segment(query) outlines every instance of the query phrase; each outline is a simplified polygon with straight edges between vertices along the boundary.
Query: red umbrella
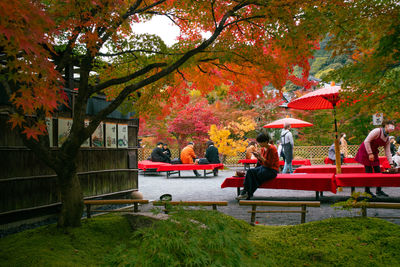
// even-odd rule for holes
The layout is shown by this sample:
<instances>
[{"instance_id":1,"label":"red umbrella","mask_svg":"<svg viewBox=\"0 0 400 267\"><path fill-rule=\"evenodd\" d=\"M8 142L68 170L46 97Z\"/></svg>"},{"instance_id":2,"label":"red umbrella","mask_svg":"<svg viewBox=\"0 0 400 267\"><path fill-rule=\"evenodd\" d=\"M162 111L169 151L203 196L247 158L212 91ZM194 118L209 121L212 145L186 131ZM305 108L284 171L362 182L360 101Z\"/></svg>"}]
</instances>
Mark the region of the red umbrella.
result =
<instances>
[{"instance_id":1,"label":"red umbrella","mask_svg":"<svg viewBox=\"0 0 400 267\"><path fill-rule=\"evenodd\" d=\"M310 127L314 125L313 124L302 120L291 118L282 118L284 119L280 119L267 124L262 127L267 128L283 128L285 123L286 123L290 124L292 128Z\"/></svg>"},{"instance_id":2,"label":"red umbrella","mask_svg":"<svg viewBox=\"0 0 400 267\"><path fill-rule=\"evenodd\" d=\"M333 84L317 90L306 94L301 97L294 100L288 103L288 108L291 108L305 110L330 109L333 109L334 113L335 135L335 143L336 161L337 173L341 173L339 144L337 127L336 114L336 106L340 99L339 90L340 92L341 87Z\"/></svg>"}]
</instances>

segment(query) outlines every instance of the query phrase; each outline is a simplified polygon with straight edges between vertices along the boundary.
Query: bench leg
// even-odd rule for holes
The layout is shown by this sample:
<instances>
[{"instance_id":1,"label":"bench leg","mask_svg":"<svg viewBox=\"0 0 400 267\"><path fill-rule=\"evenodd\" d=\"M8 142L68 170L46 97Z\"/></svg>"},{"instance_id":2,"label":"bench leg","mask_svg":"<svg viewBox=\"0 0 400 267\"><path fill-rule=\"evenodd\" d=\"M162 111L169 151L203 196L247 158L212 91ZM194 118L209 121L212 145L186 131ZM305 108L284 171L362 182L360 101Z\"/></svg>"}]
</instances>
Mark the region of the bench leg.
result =
<instances>
[{"instance_id":1,"label":"bench leg","mask_svg":"<svg viewBox=\"0 0 400 267\"><path fill-rule=\"evenodd\" d=\"M87 212L87 218L91 218L91 205L90 204L86 204Z\"/></svg>"},{"instance_id":2,"label":"bench leg","mask_svg":"<svg viewBox=\"0 0 400 267\"><path fill-rule=\"evenodd\" d=\"M240 187L237 187L237 196L241 195L240 194Z\"/></svg>"},{"instance_id":3,"label":"bench leg","mask_svg":"<svg viewBox=\"0 0 400 267\"><path fill-rule=\"evenodd\" d=\"M212 204L213 210L217 210L217 205L216 204Z\"/></svg>"},{"instance_id":4,"label":"bench leg","mask_svg":"<svg viewBox=\"0 0 400 267\"><path fill-rule=\"evenodd\" d=\"M316 193L316 200L319 200L319 191L314 192Z\"/></svg>"},{"instance_id":5,"label":"bench leg","mask_svg":"<svg viewBox=\"0 0 400 267\"><path fill-rule=\"evenodd\" d=\"M134 203L134 212L138 212L139 211L138 207L138 203Z\"/></svg>"},{"instance_id":6,"label":"bench leg","mask_svg":"<svg viewBox=\"0 0 400 267\"><path fill-rule=\"evenodd\" d=\"M255 224L256 210L257 205L256 207L256 205L252 205L252 209L251 218L250 224L253 225Z\"/></svg>"},{"instance_id":7,"label":"bench leg","mask_svg":"<svg viewBox=\"0 0 400 267\"><path fill-rule=\"evenodd\" d=\"M302 213L301 214L301 223L305 223L306 215L306 205L302 205L301 208Z\"/></svg>"}]
</instances>

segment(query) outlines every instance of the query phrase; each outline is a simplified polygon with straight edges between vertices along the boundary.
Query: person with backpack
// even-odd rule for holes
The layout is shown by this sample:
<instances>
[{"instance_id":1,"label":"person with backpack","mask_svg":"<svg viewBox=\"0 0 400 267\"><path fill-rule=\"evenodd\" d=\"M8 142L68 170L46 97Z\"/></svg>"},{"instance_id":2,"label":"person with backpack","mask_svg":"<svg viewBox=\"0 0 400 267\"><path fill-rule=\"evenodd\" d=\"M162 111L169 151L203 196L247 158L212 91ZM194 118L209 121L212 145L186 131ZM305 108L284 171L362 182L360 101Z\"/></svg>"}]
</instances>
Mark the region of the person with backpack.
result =
<instances>
[{"instance_id":1,"label":"person with backpack","mask_svg":"<svg viewBox=\"0 0 400 267\"><path fill-rule=\"evenodd\" d=\"M281 133L281 141L282 149L284 156L284 162L285 160L284 167L281 173L293 173L292 161L293 159L293 151L294 143L293 136L290 130L291 126L289 123L284 123L284 128Z\"/></svg>"}]
</instances>

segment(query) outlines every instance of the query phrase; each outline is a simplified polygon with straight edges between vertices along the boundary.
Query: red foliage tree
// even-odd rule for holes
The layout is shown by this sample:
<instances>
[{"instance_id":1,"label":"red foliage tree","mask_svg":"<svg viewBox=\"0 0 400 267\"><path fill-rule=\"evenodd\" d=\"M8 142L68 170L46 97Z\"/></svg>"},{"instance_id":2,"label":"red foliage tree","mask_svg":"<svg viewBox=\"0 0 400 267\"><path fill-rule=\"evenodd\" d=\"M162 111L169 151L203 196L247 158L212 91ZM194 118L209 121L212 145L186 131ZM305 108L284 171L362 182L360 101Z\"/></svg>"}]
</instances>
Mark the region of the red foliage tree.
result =
<instances>
[{"instance_id":1,"label":"red foliage tree","mask_svg":"<svg viewBox=\"0 0 400 267\"><path fill-rule=\"evenodd\" d=\"M321 11L329 10L346 1L270 1L186 0L182 1L172 0L128 1L122 0L68 1L64 0L50 1L1 1L0 6L0 80L13 108L9 109L12 125L25 139L25 144L57 173L62 205L58 222L60 226L79 226L83 208L82 194L76 170L76 157L81 145L107 116L122 104L135 103L135 111L150 114L167 113L174 104L173 99L178 99L183 106L188 102L187 90L197 89L204 94L223 84L234 84L229 88L234 92L246 92L249 101L263 96L262 88L269 82L280 89L290 77L290 69L296 65L303 66L304 72L300 82L307 86L308 68L307 60L313 53L315 40L325 35L324 23L315 23ZM73 109L73 124L69 135L58 151L51 151L44 121L65 99L61 87L78 88ZM132 29L139 23L150 19L154 16L167 16L180 28L181 34L177 43L169 48L159 37L149 34L135 34ZM87 102L90 97L97 94L106 94L110 104L93 117L86 128L84 121ZM74 87L74 66L79 73L79 80ZM199 134L204 127L199 125ZM205 32L210 34L203 38Z\"/></svg>"},{"instance_id":2,"label":"red foliage tree","mask_svg":"<svg viewBox=\"0 0 400 267\"><path fill-rule=\"evenodd\" d=\"M176 138L180 149L185 146L188 139L190 139L199 145L195 146L200 154L203 150L203 146L201 144L208 140L208 133L209 129L212 124L218 124L219 120L218 119L205 101L201 101L192 106L193 105L187 105L186 108L178 112L177 116L170 123L168 127L168 131Z\"/></svg>"}]
</instances>

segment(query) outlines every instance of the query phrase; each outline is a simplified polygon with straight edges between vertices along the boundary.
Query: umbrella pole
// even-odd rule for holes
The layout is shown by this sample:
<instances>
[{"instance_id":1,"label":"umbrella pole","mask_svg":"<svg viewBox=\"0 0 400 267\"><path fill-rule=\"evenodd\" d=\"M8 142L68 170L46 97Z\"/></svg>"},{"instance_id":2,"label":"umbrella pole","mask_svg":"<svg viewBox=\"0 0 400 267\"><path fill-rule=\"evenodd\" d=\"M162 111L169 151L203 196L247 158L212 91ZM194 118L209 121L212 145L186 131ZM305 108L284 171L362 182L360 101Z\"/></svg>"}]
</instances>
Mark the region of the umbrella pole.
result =
<instances>
[{"instance_id":1,"label":"umbrella pole","mask_svg":"<svg viewBox=\"0 0 400 267\"><path fill-rule=\"evenodd\" d=\"M336 111L335 106L337 105L333 105L334 116L335 132L335 140L334 142L335 146L335 150L336 168L336 172L337 174L341 174L341 161L340 150L340 146L339 142L337 125L336 116Z\"/></svg>"}]
</instances>

